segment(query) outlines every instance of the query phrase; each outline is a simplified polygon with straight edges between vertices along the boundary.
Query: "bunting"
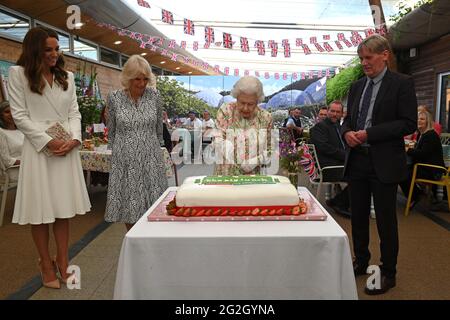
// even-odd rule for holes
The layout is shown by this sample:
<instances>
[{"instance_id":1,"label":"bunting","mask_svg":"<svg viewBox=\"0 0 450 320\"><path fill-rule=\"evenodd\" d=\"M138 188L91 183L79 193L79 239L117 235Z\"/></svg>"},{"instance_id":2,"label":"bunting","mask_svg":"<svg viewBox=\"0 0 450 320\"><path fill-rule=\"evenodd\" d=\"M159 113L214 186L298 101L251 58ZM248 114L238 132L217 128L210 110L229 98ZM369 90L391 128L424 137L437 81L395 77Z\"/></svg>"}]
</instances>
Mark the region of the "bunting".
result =
<instances>
[{"instance_id":1,"label":"bunting","mask_svg":"<svg viewBox=\"0 0 450 320\"><path fill-rule=\"evenodd\" d=\"M260 40L256 40L258 41L255 41L255 46L257 49L258 55L265 55L265 46L264 41Z\"/></svg>"},{"instance_id":2,"label":"bunting","mask_svg":"<svg viewBox=\"0 0 450 320\"><path fill-rule=\"evenodd\" d=\"M225 48L232 49L233 45L232 40L232 35L228 33L223 33L223 45Z\"/></svg>"},{"instance_id":3,"label":"bunting","mask_svg":"<svg viewBox=\"0 0 450 320\"><path fill-rule=\"evenodd\" d=\"M248 39L244 37L242 37L240 38L241 50L243 52L249 52L249 48Z\"/></svg>"},{"instance_id":4,"label":"bunting","mask_svg":"<svg viewBox=\"0 0 450 320\"><path fill-rule=\"evenodd\" d=\"M173 18L173 14L169 11L162 9L162 22L170 24L173 24L174 22Z\"/></svg>"},{"instance_id":5,"label":"bunting","mask_svg":"<svg viewBox=\"0 0 450 320\"><path fill-rule=\"evenodd\" d=\"M185 34L194 35L195 33L194 27L194 23L190 20L185 18L184 21L184 32Z\"/></svg>"},{"instance_id":6,"label":"bunting","mask_svg":"<svg viewBox=\"0 0 450 320\"><path fill-rule=\"evenodd\" d=\"M147 8L151 8L148 2L143 0L137 0L137 4L140 6Z\"/></svg>"},{"instance_id":7,"label":"bunting","mask_svg":"<svg viewBox=\"0 0 450 320\"><path fill-rule=\"evenodd\" d=\"M214 29L210 27L205 27L205 42L208 43L214 43Z\"/></svg>"}]
</instances>

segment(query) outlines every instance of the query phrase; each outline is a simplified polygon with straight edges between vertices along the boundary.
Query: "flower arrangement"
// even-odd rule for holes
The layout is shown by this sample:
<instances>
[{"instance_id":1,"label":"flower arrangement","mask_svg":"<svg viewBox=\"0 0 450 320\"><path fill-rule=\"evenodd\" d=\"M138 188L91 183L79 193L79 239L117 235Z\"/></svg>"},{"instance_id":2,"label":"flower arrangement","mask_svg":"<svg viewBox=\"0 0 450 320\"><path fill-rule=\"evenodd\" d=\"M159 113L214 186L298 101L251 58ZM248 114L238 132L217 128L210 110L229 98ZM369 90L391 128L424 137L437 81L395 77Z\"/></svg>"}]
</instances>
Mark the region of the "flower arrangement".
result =
<instances>
[{"instance_id":1,"label":"flower arrangement","mask_svg":"<svg viewBox=\"0 0 450 320\"><path fill-rule=\"evenodd\" d=\"M300 161L303 156L303 148L300 146L296 146L296 144L293 140L292 142L280 142L280 164L281 168L285 169L289 173L298 173L303 167Z\"/></svg>"}]
</instances>

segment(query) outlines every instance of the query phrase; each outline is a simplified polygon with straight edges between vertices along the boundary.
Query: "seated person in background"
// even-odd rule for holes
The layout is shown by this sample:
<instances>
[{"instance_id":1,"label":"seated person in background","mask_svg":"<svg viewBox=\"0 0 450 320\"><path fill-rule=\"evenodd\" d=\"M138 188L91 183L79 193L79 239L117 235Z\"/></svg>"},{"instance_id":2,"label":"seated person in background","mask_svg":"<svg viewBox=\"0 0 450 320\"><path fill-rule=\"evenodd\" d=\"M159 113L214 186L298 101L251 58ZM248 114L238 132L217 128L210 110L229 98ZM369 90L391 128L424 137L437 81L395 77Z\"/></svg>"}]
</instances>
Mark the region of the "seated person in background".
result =
<instances>
[{"instance_id":1,"label":"seated person in background","mask_svg":"<svg viewBox=\"0 0 450 320\"><path fill-rule=\"evenodd\" d=\"M419 133L417 138L417 142L414 148L407 148L407 156L411 158L411 163L409 166L409 172L408 179L399 185L407 198L412 178L414 164L419 163L423 163L445 167L443 159L443 151L439 136L433 128L433 122L431 114L425 110L418 113L418 119L417 124ZM431 168L418 168L417 177L433 180L440 180L444 171ZM419 200L420 191L416 184L413 190L411 205L412 209Z\"/></svg>"},{"instance_id":2,"label":"seated person in background","mask_svg":"<svg viewBox=\"0 0 450 320\"><path fill-rule=\"evenodd\" d=\"M192 158L197 158L198 160L201 156L202 147L201 149L202 127L202 121L196 117L196 115L195 111L190 111L188 115L188 118L184 123L183 127L189 130L194 130L193 134L191 134L191 152ZM200 154L195 155L195 145L198 144L198 153Z\"/></svg>"},{"instance_id":3,"label":"seated person in background","mask_svg":"<svg viewBox=\"0 0 450 320\"><path fill-rule=\"evenodd\" d=\"M432 119L432 126L438 136L440 136L442 132L442 126L440 123L434 122ZM425 105L419 105L418 108L418 112L428 112L431 116L432 114L429 108ZM415 132L409 136L405 137L405 139L408 139L413 141L417 141L417 139L419 132L417 131Z\"/></svg>"},{"instance_id":4,"label":"seated person in background","mask_svg":"<svg viewBox=\"0 0 450 320\"><path fill-rule=\"evenodd\" d=\"M327 118L328 114L328 107L324 106L320 108L316 121L316 123L320 122L325 119Z\"/></svg>"},{"instance_id":5,"label":"seated person in background","mask_svg":"<svg viewBox=\"0 0 450 320\"><path fill-rule=\"evenodd\" d=\"M340 122L343 112L343 107L342 102L335 100L329 104L327 118L315 125L310 131L310 140L315 146L320 164L321 167L344 165L345 157L345 146L340 133ZM349 215L349 197L347 185L343 190L334 197L326 202L328 206L332 208L339 213ZM342 181L343 169L332 169L323 171L323 182L335 182Z\"/></svg>"},{"instance_id":6,"label":"seated person in background","mask_svg":"<svg viewBox=\"0 0 450 320\"><path fill-rule=\"evenodd\" d=\"M171 139L171 135L169 131L172 127L168 118L167 112L165 111L162 112L163 118L163 133L164 147L168 150L169 154L172 150L173 146Z\"/></svg>"},{"instance_id":7,"label":"seated person in background","mask_svg":"<svg viewBox=\"0 0 450 320\"><path fill-rule=\"evenodd\" d=\"M18 130L11 114L10 106L8 101L4 101L0 103L0 154L2 165L5 169L9 168L15 165L20 165L20 161L21 157L23 144L24 140L24 136L22 132ZM11 179L17 180L18 176L18 170L10 170L9 173Z\"/></svg>"},{"instance_id":8,"label":"seated person in background","mask_svg":"<svg viewBox=\"0 0 450 320\"><path fill-rule=\"evenodd\" d=\"M301 111L299 107L295 107L292 111L292 116L290 116L286 124L286 127L290 129L292 133L293 138L297 144L299 143L302 136L303 131L302 124L300 119Z\"/></svg>"},{"instance_id":9,"label":"seated person in background","mask_svg":"<svg viewBox=\"0 0 450 320\"><path fill-rule=\"evenodd\" d=\"M213 119L211 117L209 111L205 110L203 113L202 127L203 135L203 142L210 143L211 143L212 139L212 129L216 128L215 127L215 123Z\"/></svg>"},{"instance_id":10,"label":"seated person in background","mask_svg":"<svg viewBox=\"0 0 450 320\"><path fill-rule=\"evenodd\" d=\"M295 109L291 108L290 108L288 112L288 117L285 119L284 120L282 127L285 128L286 128L288 120L289 120L289 118L293 116L293 110Z\"/></svg>"}]
</instances>

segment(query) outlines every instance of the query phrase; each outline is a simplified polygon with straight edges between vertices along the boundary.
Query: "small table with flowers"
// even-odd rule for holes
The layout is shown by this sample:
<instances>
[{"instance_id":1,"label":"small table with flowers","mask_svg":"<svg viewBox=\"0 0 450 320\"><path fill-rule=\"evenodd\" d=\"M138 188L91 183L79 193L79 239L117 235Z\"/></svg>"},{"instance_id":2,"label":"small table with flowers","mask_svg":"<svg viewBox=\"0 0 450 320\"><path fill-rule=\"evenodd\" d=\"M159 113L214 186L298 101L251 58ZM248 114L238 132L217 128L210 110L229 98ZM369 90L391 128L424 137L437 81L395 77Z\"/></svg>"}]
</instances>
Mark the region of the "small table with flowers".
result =
<instances>
[{"instance_id":1,"label":"small table with flowers","mask_svg":"<svg viewBox=\"0 0 450 320\"><path fill-rule=\"evenodd\" d=\"M83 170L87 171L86 182L87 186L89 187L91 183L91 171L109 173L111 166L111 158L112 154L111 150L107 150L105 145L101 145L93 150L88 150L84 149L80 151L81 161ZM170 178L175 175L176 181L177 177L176 166L174 165L167 149L163 147L160 148L163 152L165 169L166 177ZM178 186L177 180L176 182Z\"/></svg>"}]
</instances>

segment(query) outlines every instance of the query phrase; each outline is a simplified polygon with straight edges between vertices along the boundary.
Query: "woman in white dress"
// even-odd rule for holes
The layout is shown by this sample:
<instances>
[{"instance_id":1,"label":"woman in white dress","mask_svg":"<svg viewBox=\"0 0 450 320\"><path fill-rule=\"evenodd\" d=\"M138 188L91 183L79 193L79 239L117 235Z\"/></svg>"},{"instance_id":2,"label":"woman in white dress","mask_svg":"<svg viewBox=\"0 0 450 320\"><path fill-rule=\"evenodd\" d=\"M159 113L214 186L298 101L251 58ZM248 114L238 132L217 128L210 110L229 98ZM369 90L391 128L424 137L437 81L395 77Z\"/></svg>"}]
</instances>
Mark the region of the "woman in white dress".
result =
<instances>
[{"instance_id":1,"label":"woman in white dress","mask_svg":"<svg viewBox=\"0 0 450 320\"><path fill-rule=\"evenodd\" d=\"M0 156L1 166L3 169L9 169L8 174L10 179L14 180L18 180L18 174L24 138L23 133L17 129L11 113L9 101L4 101L0 103Z\"/></svg>"},{"instance_id":2,"label":"woman in white dress","mask_svg":"<svg viewBox=\"0 0 450 320\"><path fill-rule=\"evenodd\" d=\"M29 30L23 41L23 50L16 66L11 67L9 73L9 88L11 109L16 125L25 135L13 221L22 225L31 224L31 233L39 255L39 265L44 286L52 288L61 288L55 269L59 271L61 282L66 283L69 277L67 273L68 259L69 218L88 212L91 206L87 192L78 149L81 143L81 125L73 74L64 70L64 60L59 50L58 35L53 31L39 27ZM66 141L52 138L45 130L59 122L72 137L72 140ZM57 250L55 261L49 256L49 224L52 224ZM48 149L53 155L48 157L43 151ZM70 282L78 280L71 276Z\"/></svg>"}]
</instances>

